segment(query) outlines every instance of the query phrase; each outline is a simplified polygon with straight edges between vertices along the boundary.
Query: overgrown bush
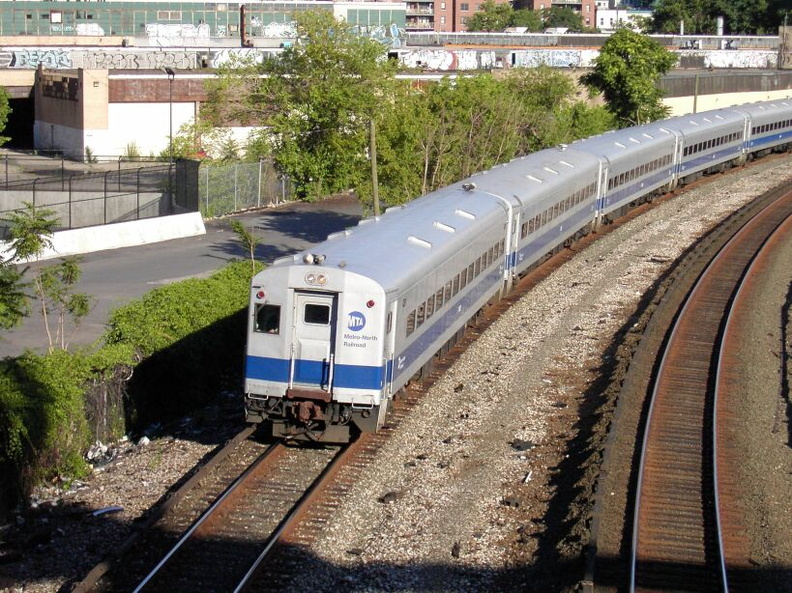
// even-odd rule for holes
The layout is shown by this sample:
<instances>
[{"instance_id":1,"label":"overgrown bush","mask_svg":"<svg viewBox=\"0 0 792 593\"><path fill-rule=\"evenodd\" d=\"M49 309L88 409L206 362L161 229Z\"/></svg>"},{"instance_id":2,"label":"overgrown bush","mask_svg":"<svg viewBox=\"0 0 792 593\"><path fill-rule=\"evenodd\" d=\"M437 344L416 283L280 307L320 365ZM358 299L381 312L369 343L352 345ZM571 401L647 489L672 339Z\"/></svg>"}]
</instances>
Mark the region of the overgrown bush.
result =
<instances>
[{"instance_id":1,"label":"overgrown bush","mask_svg":"<svg viewBox=\"0 0 792 593\"><path fill-rule=\"evenodd\" d=\"M129 350L116 348L112 351L93 354L75 353L59 350L43 355L28 353L14 359L6 359L0 362L0 467L14 489L19 493L26 493L35 483L58 476L82 477L89 471L82 455L96 435L90 428L85 406L85 387L98 376L111 372L122 362L131 363ZM116 432L115 436L120 436L124 430Z\"/></svg>"},{"instance_id":2,"label":"overgrown bush","mask_svg":"<svg viewBox=\"0 0 792 593\"><path fill-rule=\"evenodd\" d=\"M133 427L141 428L150 422L167 420L202 405L224 388L237 387L241 381L246 317L244 312L248 301L251 267L249 262L233 262L207 279L192 279L158 288L134 302L115 311L111 316L105 341L109 344L125 344L137 351L143 360L136 368L128 387L129 403L128 420Z\"/></svg>"},{"instance_id":3,"label":"overgrown bush","mask_svg":"<svg viewBox=\"0 0 792 593\"><path fill-rule=\"evenodd\" d=\"M92 441L118 438L132 428L156 421L161 422L204 404L223 388L240 386L245 336L246 308L252 269L248 260L230 264L207 279L193 279L161 287L112 313L104 346L94 352L57 350L46 355L27 353L17 358L0 360L0 471L4 478L0 494L0 520L10 491L24 498L35 483L58 476L81 477L89 470L82 456Z\"/></svg>"}]
</instances>

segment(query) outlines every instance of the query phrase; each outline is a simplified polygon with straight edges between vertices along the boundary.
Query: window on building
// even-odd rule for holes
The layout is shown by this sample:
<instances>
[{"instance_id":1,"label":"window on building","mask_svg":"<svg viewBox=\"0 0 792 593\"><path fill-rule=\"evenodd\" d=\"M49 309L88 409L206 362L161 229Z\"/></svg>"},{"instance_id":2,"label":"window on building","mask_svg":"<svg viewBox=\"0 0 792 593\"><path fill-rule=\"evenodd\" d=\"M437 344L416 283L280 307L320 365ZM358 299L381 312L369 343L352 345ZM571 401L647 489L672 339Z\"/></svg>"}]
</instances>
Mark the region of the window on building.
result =
<instances>
[{"instance_id":1,"label":"window on building","mask_svg":"<svg viewBox=\"0 0 792 593\"><path fill-rule=\"evenodd\" d=\"M446 10L446 4L445 2L441 2L440 5L440 10Z\"/></svg>"},{"instance_id":2,"label":"window on building","mask_svg":"<svg viewBox=\"0 0 792 593\"><path fill-rule=\"evenodd\" d=\"M445 16L441 16L440 18L440 22L441 24L445 24L446 22L446 18Z\"/></svg>"},{"instance_id":3,"label":"window on building","mask_svg":"<svg viewBox=\"0 0 792 593\"><path fill-rule=\"evenodd\" d=\"M469 9L469 3L461 3L460 6L460 10L463 11L468 11Z\"/></svg>"}]
</instances>

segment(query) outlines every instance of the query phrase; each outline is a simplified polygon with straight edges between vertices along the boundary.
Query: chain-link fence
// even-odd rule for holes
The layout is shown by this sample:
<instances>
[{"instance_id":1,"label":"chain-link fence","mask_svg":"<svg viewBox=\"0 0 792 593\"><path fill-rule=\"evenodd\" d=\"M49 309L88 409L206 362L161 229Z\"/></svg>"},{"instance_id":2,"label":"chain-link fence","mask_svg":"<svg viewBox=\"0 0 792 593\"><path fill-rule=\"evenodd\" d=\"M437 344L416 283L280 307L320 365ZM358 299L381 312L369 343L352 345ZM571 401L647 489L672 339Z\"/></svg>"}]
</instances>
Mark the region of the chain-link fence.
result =
<instances>
[{"instance_id":1,"label":"chain-link fence","mask_svg":"<svg viewBox=\"0 0 792 593\"><path fill-rule=\"evenodd\" d=\"M0 187L0 240L6 239L8 224L1 221L12 212L23 209L26 203L52 211L58 222L57 230L73 229L142 219L198 210L197 175L197 161L180 161L170 164L166 163L132 168L112 169L99 172L66 168L66 163L55 167L42 163L34 170L40 174L35 176L29 171L8 176Z\"/></svg>"},{"instance_id":2,"label":"chain-link fence","mask_svg":"<svg viewBox=\"0 0 792 593\"><path fill-rule=\"evenodd\" d=\"M292 195L292 187L289 180L278 174L270 161L261 161L252 163L215 163L205 162L201 163L198 175L200 210L204 218L221 216L249 209L276 205L290 200Z\"/></svg>"}]
</instances>

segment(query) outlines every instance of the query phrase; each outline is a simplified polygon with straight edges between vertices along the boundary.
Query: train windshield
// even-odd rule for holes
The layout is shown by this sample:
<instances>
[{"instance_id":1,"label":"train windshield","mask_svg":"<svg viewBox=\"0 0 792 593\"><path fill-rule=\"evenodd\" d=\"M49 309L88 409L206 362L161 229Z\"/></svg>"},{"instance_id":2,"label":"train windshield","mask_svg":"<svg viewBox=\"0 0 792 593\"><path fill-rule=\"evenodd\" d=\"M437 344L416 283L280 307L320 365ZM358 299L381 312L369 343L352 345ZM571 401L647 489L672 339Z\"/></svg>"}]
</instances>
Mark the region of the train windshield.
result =
<instances>
[{"instance_id":1,"label":"train windshield","mask_svg":"<svg viewBox=\"0 0 792 593\"><path fill-rule=\"evenodd\" d=\"M255 315L255 331L263 333L278 334L280 329L280 311L281 307L279 305L265 304L257 304Z\"/></svg>"}]
</instances>

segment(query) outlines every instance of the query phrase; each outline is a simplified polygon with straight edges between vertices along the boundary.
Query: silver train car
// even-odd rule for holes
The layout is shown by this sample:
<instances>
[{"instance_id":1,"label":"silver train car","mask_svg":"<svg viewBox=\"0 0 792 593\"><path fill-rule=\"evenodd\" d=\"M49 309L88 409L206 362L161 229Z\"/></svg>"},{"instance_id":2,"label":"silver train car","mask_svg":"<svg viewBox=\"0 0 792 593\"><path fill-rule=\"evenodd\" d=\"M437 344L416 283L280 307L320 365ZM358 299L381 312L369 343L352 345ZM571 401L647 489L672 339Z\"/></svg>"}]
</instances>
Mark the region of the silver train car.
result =
<instances>
[{"instance_id":1,"label":"silver train car","mask_svg":"<svg viewBox=\"0 0 792 593\"><path fill-rule=\"evenodd\" d=\"M601 225L607 224L638 204L700 177L792 146L792 100L747 105L673 118L609 133L524 156L370 218L303 253L280 259L253 278L251 286L244 386L246 421L265 424L272 437L324 442L347 442L361 432L376 431L383 425L391 402L410 380L430 369L433 358L447 350L482 309L509 291L516 279L544 259Z\"/></svg>"}]
</instances>

